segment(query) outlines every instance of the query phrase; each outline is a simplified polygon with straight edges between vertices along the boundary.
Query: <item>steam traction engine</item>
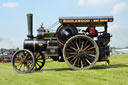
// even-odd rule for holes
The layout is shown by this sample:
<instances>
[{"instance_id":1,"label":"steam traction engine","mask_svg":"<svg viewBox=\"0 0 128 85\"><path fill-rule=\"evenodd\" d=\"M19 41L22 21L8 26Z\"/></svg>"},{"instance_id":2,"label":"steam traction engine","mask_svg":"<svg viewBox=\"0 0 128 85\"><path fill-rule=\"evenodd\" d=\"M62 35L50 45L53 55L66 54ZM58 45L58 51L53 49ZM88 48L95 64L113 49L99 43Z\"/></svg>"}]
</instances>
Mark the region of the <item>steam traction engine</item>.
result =
<instances>
[{"instance_id":1,"label":"steam traction engine","mask_svg":"<svg viewBox=\"0 0 128 85\"><path fill-rule=\"evenodd\" d=\"M109 59L108 61L109 52L110 54L108 43L109 45L111 35L107 32L107 28L108 22L112 22L113 21L113 17L112 16L96 17L63 17L59 18L59 21L61 25L57 28L56 33L52 32L45 32L45 30L42 25L38 30L38 34L35 38L33 35L32 26L32 14L27 14L28 22L28 36L27 34L28 39L25 39L24 42L24 49L20 50L19 50L13 55L12 64L13 68L18 72L25 73L30 72L34 70L39 70L44 66L45 62L45 57L44 53L46 53L48 57L52 58L55 61L64 61L73 69L88 69L92 68L95 64L97 62L102 61L106 61L109 65ZM97 27L104 27L104 29L103 31L99 31L95 28ZM85 29L81 31L77 29L79 28L77 27L81 27Z\"/></svg>"}]
</instances>

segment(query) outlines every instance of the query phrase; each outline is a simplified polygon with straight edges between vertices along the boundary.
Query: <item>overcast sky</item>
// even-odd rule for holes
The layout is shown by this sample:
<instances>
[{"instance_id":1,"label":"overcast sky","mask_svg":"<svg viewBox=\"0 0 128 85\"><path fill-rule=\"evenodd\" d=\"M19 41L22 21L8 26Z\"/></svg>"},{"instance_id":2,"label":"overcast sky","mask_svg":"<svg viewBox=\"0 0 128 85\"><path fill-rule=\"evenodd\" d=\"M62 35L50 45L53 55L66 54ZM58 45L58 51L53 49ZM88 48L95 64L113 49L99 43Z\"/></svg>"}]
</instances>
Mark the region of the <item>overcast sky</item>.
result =
<instances>
[{"instance_id":1,"label":"overcast sky","mask_svg":"<svg viewBox=\"0 0 128 85\"><path fill-rule=\"evenodd\" d=\"M0 0L0 48L11 48L22 47L24 39L26 38L27 32L27 27L26 14L29 13L33 13L34 15L34 35L36 35L36 31L39 27L41 23L44 23L44 26L47 27L55 22L57 22L59 17L70 16L114 16L114 21L113 23L109 23L109 31L112 35L111 41L110 45L112 46L119 47L123 47L128 46L128 4L128 0ZM54 28L50 30L54 30L57 28Z\"/></svg>"}]
</instances>

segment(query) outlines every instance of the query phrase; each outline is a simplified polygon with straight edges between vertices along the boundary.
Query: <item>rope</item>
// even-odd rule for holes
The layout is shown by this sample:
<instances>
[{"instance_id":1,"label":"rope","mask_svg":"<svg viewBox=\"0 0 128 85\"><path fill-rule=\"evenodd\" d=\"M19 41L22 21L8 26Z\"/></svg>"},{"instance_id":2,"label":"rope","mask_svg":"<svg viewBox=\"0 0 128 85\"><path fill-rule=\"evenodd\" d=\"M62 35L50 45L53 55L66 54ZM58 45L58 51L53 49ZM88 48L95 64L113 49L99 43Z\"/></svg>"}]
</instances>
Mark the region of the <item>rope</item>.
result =
<instances>
[{"instance_id":1,"label":"rope","mask_svg":"<svg viewBox=\"0 0 128 85\"><path fill-rule=\"evenodd\" d=\"M48 30L49 30L54 27L58 25L59 23L60 22L56 22L51 25L45 28Z\"/></svg>"}]
</instances>

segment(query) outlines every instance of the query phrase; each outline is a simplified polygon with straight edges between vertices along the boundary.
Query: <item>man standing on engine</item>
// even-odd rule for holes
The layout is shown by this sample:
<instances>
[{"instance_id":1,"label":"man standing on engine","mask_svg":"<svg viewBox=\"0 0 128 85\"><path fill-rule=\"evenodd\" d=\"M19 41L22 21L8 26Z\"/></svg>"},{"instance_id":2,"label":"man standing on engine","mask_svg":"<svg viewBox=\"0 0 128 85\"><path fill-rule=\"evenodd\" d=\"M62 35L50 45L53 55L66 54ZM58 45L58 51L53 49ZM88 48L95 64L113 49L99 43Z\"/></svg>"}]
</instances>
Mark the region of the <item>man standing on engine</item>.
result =
<instances>
[{"instance_id":1,"label":"man standing on engine","mask_svg":"<svg viewBox=\"0 0 128 85\"><path fill-rule=\"evenodd\" d=\"M82 31L86 33L87 32L88 32L90 37L97 37L98 36L98 32L95 28L95 26L87 26L89 27L85 30Z\"/></svg>"}]
</instances>

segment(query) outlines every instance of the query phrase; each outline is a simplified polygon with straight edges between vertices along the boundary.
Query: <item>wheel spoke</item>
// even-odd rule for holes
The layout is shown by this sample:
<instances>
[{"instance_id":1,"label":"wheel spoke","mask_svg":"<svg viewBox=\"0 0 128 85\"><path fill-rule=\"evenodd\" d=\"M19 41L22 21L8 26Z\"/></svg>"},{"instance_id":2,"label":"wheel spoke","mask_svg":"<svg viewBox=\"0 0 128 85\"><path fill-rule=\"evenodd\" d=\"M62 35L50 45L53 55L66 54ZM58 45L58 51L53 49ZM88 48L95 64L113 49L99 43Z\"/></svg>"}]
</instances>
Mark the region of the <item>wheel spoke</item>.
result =
<instances>
[{"instance_id":1,"label":"wheel spoke","mask_svg":"<svg viewBox=\"0 0 128 85\"><path fill-rule=\"evenodd\" d=\"M66 49L66 51L73 52L75 50L70 49Z\"/></svg>"},{"instance_id":2,"label":"wheel spoke","mask_svg":"<svg viewBox=\"0 0 128 85\"><path fill-rule=\"evenodd\" d=\"M88 54L92 54L96 52L94 51L88 51L86 53Z\"/></svg>"},{"instance_id":3,"label":"wheel spoke","mask_svg":"<svg viewBox=\"0 0 128 85\"><path fill-rule=\"evenodd\" d=\"M19 56L17 53L16 57L19 58L23 59L22 58L22 57L19 53Z\"/></svg>"},{"instance_id":4,"label":"wheel spoke","mask_svg":"<svg viewBox=\"0 0 128 85\"><path fill-rule=\"evenodd\" d=\"M17 67L21 65L23 63L18 63L20 64L16 65Z\"/></svg>"},{"instance_id":5,"label":"wheel spoke","mask_svg":"<svg viewBox=\"0 0 128 85\"><path fill-rule=\"evenodd\" d=\"M68 57L66 58L69 59L75 56L76 55L73 55Z\"/></svg>"},{"instance_id":6,"label":"wheel spoke","mask_svg":"<svg viewBox=\"0 0 128 85\"><path fill-rule=\"evenodd\" d=\"M80 48L81 43L80 38L78 38L78 44Z\"/></svg>"},{"instance_id":7,"label":"wheel spoke","mask_svg":"<svg viewBox=\"0 0 128 85\"><path fill-rule=\"evenodd\" d=\"M36 64L39 66L40 66L37 62Z\"/></svg>"},{"instance_id":8,"label":"wheel spoke","mask_svg":"<svg viewBox=\"0 0 128 85\"><path fill-rule=\"evenodd\" d=\"M84 42L83 40L81 47L81 49L83 49L84 43Z\"/></svg>"},{"instance_id":9,"label":"wheel spoke","mask_svg":"<svg viewBox=\"0 0 128 85\"><path fill-rule=\"evenodd\" d=\"M85 48L88 42L87 40L84 45Z\"/></svg>"},{"instance_id":10,"label":"wheel spoke","mask_svg":"<svg viewBox=\"0 0 128 85\"><path fill-rule=\"evenodd\" d=\"M23 59L24 52L23 54L23 52L19 52L21 53L17 54L17 56Z\"/></svg>"},{"instance_id":11,"label":"wheel spoke","mask_svg":"<svg viewBox=\"0 0 128 85\"><path fill-rule=\"evenodd\" d=\"M19 68L19 70L20 70L23 64L21 64Z\"/></svg>"},{"instance_id":12,"label":"wheel spoke","mask_svg":"<svg viewBox=\"0 0 128 85\"><path fill-rule=\"evenodd\" d=\"M78 50L79 48L80 50L80 48L77 42L75 42Z\"/></svg>"},{"instance_id":13,"label":"wheel spoke","mask_svg":"<svg viewBox=\"0 0 128 85\"><path fill-rule=\"evenodd\" d=\"M40 56L39 52L36 57L38 59Z\"/></svg>"},{"instance_id":14,"label":"wheel spoke","mask_svg":"<svg viewBox=\"0 0 128 85\"><path fill-rule=\"evenodd\" d=\"M85 59L89 64L90 66L91 64L91 63L87 58Z\"/></svg>"},{"instance_id":15,"label":"wheel spoke","mask_svg":"<svg viewBox=\"0 0 128 85\"><path fill-rule=\"evenodd\" d=\"M74 48L75 46L73 42L72 41L71 44Z\"/></svg>"},{"instance_id":16,"label":"wheel spoke","mask_svg":"<svg viewBox=\"0 0 128 85\"><path fill-rule=\"evenodd\" d=\"M30 63L34 62L31 60L26 60L25 62Z\"/></svg>"},{"instance_id":17,"label":"wheel spoke","mask_svg":"<svg viewBox=\"0 0 128 85\"><path fill-rule=\"evenodd\" d=\"M83 61L81 59L81 68L83 68Z\"/></svg>"},{"instance_id":18,"label":"wheel spoke","mask_svg":"<svg viewBox=\"0 0 128 85\"><path fill-rule=\"evenodd\" d=\"M80 61L80 57L76 58L78 59L77 65L79 66Z\"/></svg>"},{"instance_id":19,"label":"wheel spoke","mask_svg":"<svg viewBox=\"0 0 128 85\"><path fill-rule=\"evenodd\" d=\"M88 56L85 57L90 60L92 63L93 59Z\"/></svg>"},{"instance_id":20,"label":"wheel spoke","mask_svg":"<svg viewBox=\"0 0 128 85\"><path fill-rule=\"evenodd\" d=\"M79 56L77 55L70 60L71 62Z\"/></svg>"},{"instance_id":21,"label":"wheel spoke","mask_svg":"<svg viewBox=\"0 0 128 85\"><path fill-rule=\"evenodd\" d=\"M77 60L78 59L76 59L73 64L74 66L76 64Z\"/></svg>"},{"instance_id":22,"label":"wheel spoke","mask_svg":"<svg viewBox=\"0 0 128 85\"><path fill-rule=\"evenodd\" d=\"M28 56L27 59L31 59L31 56Z\"/></svg>"},{"instance_id":23,"label":"wheel spoke","mask_svg":"<svg viewBox=\"0 0 128 85\"><path fill-rule=\"evenodd\" d=\"M37 59L37 62L39 60L43 60L43 58L39 58L41 59Z\"/></svg>"},{"instance_id":24,"label":"wheel spoke","mask_svg":"<svg viewBox=\"0 0 128 85\"><path fill-rule=\"evenodd\" d=\"M75 51L78 50L76 48L69 46L69 47Z\"/></svg>"},{"instance_id":25,"label":"wheel spoke","mask_svg":"<svg viewBox=\"0 0 128 85\"><path fill-rule=\"evenodd\" d=\"M86 54L93 57L96 57L96 55L90 54Z\"/></svg>"},{"instance_id":26,"label":"wheel spoke","mask_svg":"<svg viewBox=\"0 0 128 85\"><path fill-rule=\"evenodd\" d=\"M83 56L82 58L84 65L86 65L85 58Z\"/></svg>"},{"instance_id":27,"label":"wheel spoke","mask_svg":"<svg viewBox=\"0 0 128 85\"><path fill-rule=\"evenodd\" d=\"M25 71L25 65L24 63L23 71Z\"/></svg>"},{"instance_id":28,"label":"wheel spoke","mask_svg":"<svg viewBox=\"0 0 128 85\"><path fill-rule=\"evenodd\" d=\"M30 66L27 62L26 67L28 72L30 68Z\"/></svg>"},{"instance_id":29,"label":"wheel spoke","mask_svg":"<svg viewBox=\"0 0 128 85\"><path fill-rule=\"evenodd\" d=\"M42 64L44 62L41 61L37 61L37 62Z\"/></svg>"},{"instance_id":30,"label":"wheel spoke","mask_svg":"<svg viewBox=\"0 0 128 85\"><path fill-rule=\"evenodd\" d=\"M74 57L69 61L71 62L75 59L77 58L75 57Z\"/></svg>"},{"instance_id":31,"label":"wheel spoke","mask_svg":"<svg viewBox=\"0 0 128 85\"><path fill-rule=\"evenodd\" d=\"M76 55L77 53L76 52L70 53L72 52L66 52L70 55Z\"/></svg>"},{"instance_id":32,"label":"wheel spoke","mask_svg":"<svg viewBox=\"0 0 128 85\"><path fill-rule=\"evenodd\" d=\"M24 60L27 58L28 54L29 53L27 53L24 58Z\"/></svg>"},{"instance_id":33,"label":"wheel spoke","mask_svg":"<svg viewBox=\"0 0 128 85\"><path fill-rule=\"evenodd\" d=\"M89 48L86 50L91 50L96 48L94 46Z\"/></svg>"},{"instance_id":34,"label":"wheel spoke","mask_svg":"<svg viewBox=\"0 0 128 85\"><path fill-rule=\"evenodd\" d=\"M35 69L37 69L37 65L35 65Z\"/></svg>"},{"instance_id":35,"label":"wheel spoke","mask_svg":"<svg viewBox=\"0 0 128 85\"><path fill-rule=\"evenodd\" d=\"M32 66L32 62L27 62L27 65L31 67Z\"/></svg>"},{"instance_id":36,"label":"wheel spoke","mask_svg":"<svg viewBox=\"0 0 128 85\"><path fill-rule=\"evenodd\" d=\"M69 53L72 54L76 55L78 53Z\"/></svg>"},{"instance_id":37,"label":"wheel spoke","mask_svg":"<svg viewBox=\"0 0 128 85\"><path fill-rule=\"evenodd\" d=\"M90 45L90 44L86 46L83 50L85 51Z\"/></svg>"}]
</instances>

